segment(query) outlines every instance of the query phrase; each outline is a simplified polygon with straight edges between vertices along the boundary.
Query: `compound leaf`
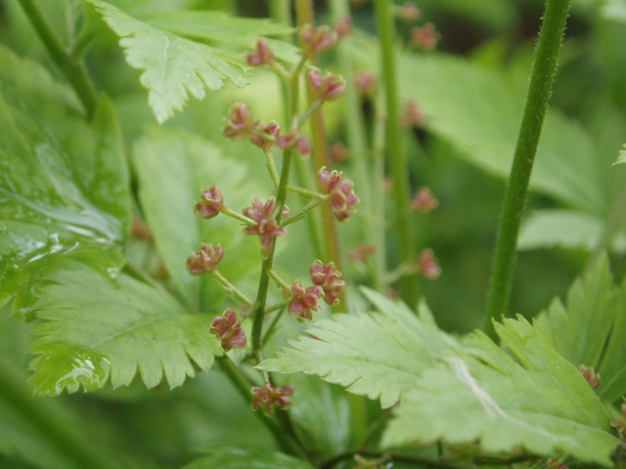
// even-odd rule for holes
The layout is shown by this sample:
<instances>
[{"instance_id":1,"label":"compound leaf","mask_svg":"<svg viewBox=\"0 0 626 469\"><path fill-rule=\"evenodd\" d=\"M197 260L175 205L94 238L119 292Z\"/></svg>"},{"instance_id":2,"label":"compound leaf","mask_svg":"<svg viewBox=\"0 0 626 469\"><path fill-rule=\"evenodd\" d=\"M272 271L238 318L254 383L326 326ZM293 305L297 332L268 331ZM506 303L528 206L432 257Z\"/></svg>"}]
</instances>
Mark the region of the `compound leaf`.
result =
<instances>
[{"instance_id":1,"label":"compound leaf","mask_svg":"<svg viewBox=\"0 0 626 469\"><path fill-rule=\"evenodd\" d=\"M114 276L123 262L117 245L125 239L129 224L129 178L123 151L123 142L113 106L107 97L101 98L92 121L88 122L78 101L69 88L54 81L46 69L28 60L20 59L8 49L0 47L0 183L0 306L17 294L13 307L14 315L30 317L30 293L42 268L49 269L60 257L77 259Z\"/></svg>"},{"instance_id":2,"label":"compound leaf","mask_svg":"<svg viewBox=\"0 0 626 469\"><path fill-rule=\"evenodd\" d=\"M65 389L73 393L82 385L86 392L101 388L110 376L113 387L130 384L138 369L148 389L160 384L164 374L171 388L182 385L186 376L194 377L194 365L205 371L212 365L214 353L221 353L219 343L207 331L210 326L210 317L206 315L189 315L175 300L165 293L125 275L113 280L98 273L79 263L69 262L65 269L53 272L45 278L46 284L38 288L34 307L38 318L44 321L35 326L33 333L39 337L30 344L29 351L37 356L29 366L35 373L28 381L37 396L58 395Z\"/></svg>"},{"instance_id":3,"label":"compound leaf","mask_svg":"<svg viewBox=\"0 0 626 469\"><path fill-rule=\"evenodd\" d=\"M210 453L209 455L200 457L184 467L187 469L211 469L215 468L226 469L245 469L249 468L262 469L313 469L312 465L306 461L299 459L280 453L259 448L249 448L219 445L214 448L205 449L204 452Z\"/></svg>"}]
</instances>

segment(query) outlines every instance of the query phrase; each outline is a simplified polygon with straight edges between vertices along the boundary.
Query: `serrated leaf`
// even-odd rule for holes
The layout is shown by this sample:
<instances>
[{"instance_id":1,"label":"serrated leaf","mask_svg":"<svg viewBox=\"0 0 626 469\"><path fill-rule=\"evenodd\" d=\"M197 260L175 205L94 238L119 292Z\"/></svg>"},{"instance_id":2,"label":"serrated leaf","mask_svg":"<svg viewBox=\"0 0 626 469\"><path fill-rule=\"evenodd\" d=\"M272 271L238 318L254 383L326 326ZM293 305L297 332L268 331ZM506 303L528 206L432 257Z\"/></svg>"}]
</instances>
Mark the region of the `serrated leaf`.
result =
<instances>
[{"instance_id":1,"label":"serrated leaf","mask_svg":"<svg viewBox=\"0 0 626 469\"><path fill-rule=\"evenodd\" d=\"M147 22L134 17L106 2L99 0L86 0L101 13L105 22L121 39L120 44L125 50L126 60L130 66L142 70L140 83L150 91L148 100L158 122L162 123L182 109L190 94L201 101L205 95L205 88L215 91L222 88L227 80L239 87L247 85L243 56L233 56L231 48L227 47L224 40L229 34L229 25L233 25L231 37L228 41L231 45L240 41L232 38L247 24L249 32L246 38L268 33L267 23L256 20L234 19L227 16L208 12L196 12L157 14L146 16ZM195 38L212 39L211 45L189 39L150 24L150 17L156 24ZM201 24L203 20L222 24L214 37L210 37L205 26ZM282 54L286 54L293 60L294 50L288 46L279 46ZM268 28L272 33L285 30ZM245 47L253 47L253 42Z\"/></svg>"},{"instance_id":2,"label":"serrated leaf","mask_svg":"<svg viewBox=\"0 0 626 469\"><path fill-rule=\"evenodd\" d=\"M416 441L424 444L433 443L442 438L450 444L478 441L485 452L509 452L521 446L533 454L552 456L565 452L576 458L609 466L613 465L608 455L620 441L612 434L609 414L580 373L554 350L539 326L533 327L521 317L517 320L505 319L504 325L496 323L496 330L515 358L507 354L482 333L476 333L464 344L465 352L454 357L445 357L433 367L424 372L414 389L407 393L403 406L396 411L384 438L384 445L396 445Z\"/></svg>"},{"instance_id":3,"label":"serrated leaf","mask_svg":"<svg viewBox=\"0 0 626 469\"><path fill-rule=\"evenodd\" d=\"M16 294L20 294L14 303L14 314L21 315L27 314L30 300L28 296L40 268L48 268L60 257L81 260L104 272L115 275L122 262L117 245L125 239L129 223L129 199L128 174L123 152L123 142L113 106L106 96L99 101L92 123L88 122L78 101L68 87L56 83L45 68L28 60L20 59L7 49L0 46L0 173L0 306Z\"/></svg>"},{"instance_id":4,"label":"serrated leaf","mask_svg":"<svg viewBox=\"0 0 626 469\"><path fill-rule=\"evenodd\" d=\"M148 389L158 385L164 375L171 388L182 385L186 376L194 377L194 365L206 371L213 363L213 354L220 354L219 343L207 331L210 326L210 317L206 315L190 315L169 295L122 274L115 280L103 276L79 263L68 263L65 269L51 273L45 278L46 284L37 289L35 306L37 317L44 321L34 327L33 333L39 337L29 345L29 352L39 356L32 361L31 368L36 372L28 381L37 396L58 395L65 389L73 393L82 385L86 391L102 387L110 375L113 387L130 384L138 369Z\"/></svg>"},{"instance_id":5,"label":"serrated leaf","mask_svg":"<svg viewBox=\"0 0 626 469\"><path fill-rule=\"evenodd\" d=\"M457 346L453 339L437 329L436 325L428 321L421 321L414 315L406 315L406 305L385 299L379 294L369 290L368 296L390 307L384 314L337 315L334 319L321 321L308 331L308 336L301 336L296 340L288 342L292 349L281 349L276 358L267 359L257 367L262 370L286 373L303 372L307 374L315 374L332 383L340 384L353 393L380 400L383 408L391 407L401 399L403 393L415 386L416 378L427 368L433 365L439 352Z\"/></svg>"},{"instance_id":6,"label":"serrated leaf","mask_svg":"<svg viewBox=\"0 0 626 469\"><path fill-rule=\"evenodd\" d=\"M235 161L223 157L218 147L189 132L152 128L136 144L133 153L139 179L139 197L145 214L154 236L157 248L176 286L190 305L196 309L208 310L210 306L215 306L224 295L223 289L217 286L209 276L193 277L185 271L184 262L192 251L198 251L201 242L217 244L221 243L224 250L224 257L219 266L220 272L232 282L236 283L258 268L259 252L258 238L243 235L241 223L223 214L207 221L194 213L193 204L199 201L202 188L212 184L218 185L222 192L225 204L236 211L250 204L250 197L264 192L248 174L245 167Z\"/></svg>"},{"instance_id":7,"label":"serrated leaf","mask_svg":"<svg viewBox=\"0 0 626 469\"><path fill-rule=\"evenodd\" d=\"M299 459L280 453L259 448L225 446L221 445L203 450L211 454L197 459L185 466L185 469L246 469L250 468L261 469L313 469L312 465L306 461Z\"/></svg>"},{"instance_id":8,"label":"serrated leaf","mask_svg":"<svg viewBox=\"0 0 626 469\"><path fill-rule=\"evenodd\" d=\"M623 338L626 333L626 284L617 291L614 287L606 254L600 258L591 272L582 279L577 279L569 290L565 306L559 299L555 299L547 310L541 313L537 319L545 331L548 338L558 352L576 367L582 364L593 368L600 373L601 378L598 395L612 403L626 393L626 352L623 345Z\"/></svg>"},{"instance_id":9,"label":"serrated leaf","mask_svg":"<svg viewBox=\"0 0 626 469\"><path fill-rule=\"evenodd\" d=\"M515 148L526 90L514 90L510 88L504 75L486 69L462 59L439 55L428 56L402 55L400 59L400 87L402 95L415 99L426 115L425 126L431 131L453 143L470 162L498 176L508 178ZM596 159L591 139L580 125L566 118L557 110L551 109L547 115L538 150L531 180L531 187L594 214L603 215L606 210L606 203L602 195L600 179L595 165Z\"/></svg>"},{"instance_id":10,"label":"serrated leaf","mask_svg":"<svg viewBox=\"0 0 626 469\"><path fill-rule=\"evenodd\" d=\"M622 164L626 164L626 143L624 146L624 149L620 151L618 158L614 164L615 165Z\"/></svg>"},{"instance_id":11,"label":"serrated leaf","mask_svg":"<svg viewBox=\"0 0 626 469\"><path fill-rule=\"evenodd\" d=\"M558 247L573 249L583 249L590 252L597 248L606 229L605 221L594 215L578 211L568 210L551 209L549 210L538 210L532 211L521 227L518 245L518 250L527 250ZM618 253L626 252L626 233L618 233L611 243L611 251Z\"/></svg>"}]
</instances>

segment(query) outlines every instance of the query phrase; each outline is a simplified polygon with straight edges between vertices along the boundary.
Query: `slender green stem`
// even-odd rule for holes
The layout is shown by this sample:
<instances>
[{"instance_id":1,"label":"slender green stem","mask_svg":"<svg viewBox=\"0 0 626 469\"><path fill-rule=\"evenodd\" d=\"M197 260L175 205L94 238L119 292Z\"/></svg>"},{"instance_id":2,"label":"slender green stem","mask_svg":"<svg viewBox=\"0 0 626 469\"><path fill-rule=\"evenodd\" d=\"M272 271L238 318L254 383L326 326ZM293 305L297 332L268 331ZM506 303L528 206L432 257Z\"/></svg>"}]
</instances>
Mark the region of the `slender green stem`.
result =
<instances>
[{"instance_id":1,"label":"slender green stem","mask_svg":"<svg viewBox=\"0 0 626 469\"><path fill-rule=\"evenodd\" d=\"M288 225L297 221L321 203L321 199L314 199L306 205L289 216L282 220L281 225L283 227L288 226Z\"/></svg>"},{"instance_id":2,"label":"slender green stem","mask_svg":"<svg viewBox=\"0 0 626 469\"><path fill-rule=\"evenodd\" d=\"M244 223L250 226L254 226L257 224L255 221L224 206L221 211L221 213L243 222Z\"/></svg>"},{"instance_id":3,"label":"slender green stem","mask_svg":"<svg viewBox=\"0 0 626 469\"><path fill-rule=\"evenodd\" d=\"M23 9L42 42L55 63L59 68L73 88L85 108L89 118L93 117L98 101L98 96L83 64L73 59L70 54L66 51L61 42L52 29L35 0L18 0Z\"/></svg>"},{"instance_id":4,"label":"slender green stem","mask_svg":"<svg viewBox=\"0 0 626 469\"><path fill-rule=\"evenodd\" d=\"M263 150L267 160L268 168L270 175L276 189L278 189L279 183L279 178L278 174L271 149Z\"/></svg>"},{"instance_id":5,"label":"slender green stem","mask_svg":"<svg viewBox=\"0 0 626 469\"><path fill-rule=\"evenodd\" d=\"M322 100L318 99L316 99L316 100L312 102L299 118L298 123L298 128L302 127L302 126L309 118L312 114L322 106L323 102Z\"/></svg>"},{"instance_id":6,"label":"slender green stem","mask_svg":"<svg viewBox=\"0 0 626 469\"><path fill-rule=\"evenodd\" d=\"M263 337L263 344L266 345L273 335L277 329L277 325L285 311L285 308L283 307L276 316L271 323Z\"/></svg>"},{"instance_id":7,"label":"slender green stem","mask_svg":"<svg viewBox=\"0 0 626 469\"><path fill-rule=\"evenodd\" d=\"M558 55L565 26L570 0L548 0L530 81L529 89L511 171L504 198L504 202L496 245L493 269L489 289L485 331L495 342L499 341L492 321L507 314L514 269L519 229L526 202L528 187L556 70Z\"/></svg>"},{"instance_id":8,"label":"slender green stem","mask_svg":"<svg viewBox=\"0 0 626 469\"><path fill-rule=\"evenodd\" d=\"M322 463L319 467L321 469L330 469L337 464L345 460L351 459L356 455L367 457L380 458L388 459L398 463L411 464L420 467L427 467L435 469L469 469L469 467L459 465L449 462L431 459L405 453L389 452L379 450L357 449L342 453Z\"/></svg>"},{"instance_id":9,"label":"slender green stem","mask_svg":"<svg viewBox=\"0 0 626 469\"><path fill-rule=\"evenodd\" d=\"M278 310L284 308L289 305L289 303L293 300L290 298L288 298L275 304L267 308L265 312L266 315Z\"/></svg>"},{"instance_id":10,"label":"slender green stem","mask_svg":"<svg viewBox=\"0 0 626 469\"><path fill-rule=\"evenodd\" d=\"M213 279L222 286L224 290L230 294L234 298L241 303L248 307L252 306L252 301L250 300L224 277L216 270L211 273Z\"/></svg>"},{"instance_id":11,"label":"slender green stem","mask_svg":"<svg viewBox=\"0 0 626 469\"><path fill-rule=\"evenodd\" d=\"M378 35L381 46L382 65L385 88L387 119L386 146L389 166L393 182L393 187L395 210L398 215L397 231L400 262L410 263L414 261L416 253L413 242L411 218L399 216L403 211L410 198L409 181L406 159L403 149L399 113L399 96L397 87L396 54L394 47L394 19L392 15L392 3L388 0L375 0ZM401 291L402 297L412 309L416 308L418 297L414 275L402 278Z\"/></svg>"},{"instance_id":12,"label":"slender green stem","mask_svg":"<svg viewBox=\"0 0 626 469\"><path fill-rule=\"evenodd\" d=\"M319 192L310 190L303 188L289 185L287 188L288 192L304 196L310 198L318 199L321 201L327 200L328 196Z\"/></svg>"},{"instance_id":13,"label":"slender green stem","mask_svg":"<svg viewBox=\"0 0 626 469\"><path fill-rule=\"evenodd\" d=\"M289 291L291 287L272 269L270 270L269 270L268 274L273 281L274 279L274 281L279 288Z\"/></svg>"}]
</instances>

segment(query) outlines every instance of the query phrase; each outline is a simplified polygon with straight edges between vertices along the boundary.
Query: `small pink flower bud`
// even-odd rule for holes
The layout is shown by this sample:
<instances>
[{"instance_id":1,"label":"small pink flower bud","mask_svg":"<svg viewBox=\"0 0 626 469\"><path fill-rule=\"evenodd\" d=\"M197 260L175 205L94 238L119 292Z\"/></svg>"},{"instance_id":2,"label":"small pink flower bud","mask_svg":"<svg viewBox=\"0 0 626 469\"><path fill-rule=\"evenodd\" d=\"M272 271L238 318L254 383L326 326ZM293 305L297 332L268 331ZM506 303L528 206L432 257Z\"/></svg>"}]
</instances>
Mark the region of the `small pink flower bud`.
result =
<instances>
[{"instance_id":1,"label":"small pink flower bud","mask_svg":"<svg viewBox=\"0 0 626 469\"><path fill-rule=\"evenodd\" d=\"M410 32L413 45L418 48L428 51L433 50L436 46L441 37L441 36L435 29L434 25L431 23L427 23L420 27L412 28Z\"/></svg>"},{"instance_id":2,"label":"small pink flower bud","mask_svg":"<svg viewBox=\"0 0 626 469\"><path fill-rule=\"evenodd\" d=\"M248 137L250 142L265 150L270 148L275 141L276 137L279 135L281 127L275 120L271 120L269 124L259 121L254 122L252 131L256 133L251 133ZM260 133L261 135L255 134Z\"/></svg>"},{"instance_id":3,"label":"small pink flower bud","mask_svg":"<svg viewBox=\"0 0 626 469\"><path fill-rule=\"evenodd\" d=\"M417 20L421 15L420 11L414 4L410 2L406 2L406 3L399 7L396 14L399 19L404 22L411 22Z\"/></svg>"},{"instance_id":4,"label":"small pink flower bud","mask_svg":"<svg viewBox=\"0 0 626 469\"><path fill-rule=\"evenodd\" d=\"M302 47L307 56L321 51L330 49L335 46L338 40L338 35L336 31L332 31L328 26L321 26L314 29L311 25L307 23L301 27L298 33Z\"/></svg>"},{"instance_id":5,"label":"small pink flower bud","mask_svg":"<svg viewBox=\"0 0 626 469\"><path fill-rule=\"evenodd\" d=\"M618 419L613 419L610 421L610 425L617 430L619 436L622 441L626 441L626 426L623 421L622 421Z\"/></svg>"},{"instance_id":6,"label":"small pink flower bud","mask_svg":"<svg viewBox=\"0 0 626 469\"><path fill-rule=\"evenodd\" d=\"M258 224L244 228L244 233L250 235L258 235L262 251L265 257L271 252L274 238L286 234L285 228L279 226L276 221L272 216L276 201L274 197L270 197L264 206L258 199L252 198L252 207L243 208L243 214ZM283 208L283 218L285 215L285 208ZM288 214L288 207L286 209Z\"/></svg>"},{"instance_id":7,"label":"small pink flower bud","mask_svg":"<svg viewBox=\"0 0 626 469\"><path fill-rule=\"evenodd\" d=\"M565 465L558 462L553 459L548 459L547 464L548 469L569 469L568 466Z\"/></svg>"},{"instance_id":8,"label":"small pink flower bud","mask_svg":"<svg viewBox=\"0 0 626 469\"><path fill-rule=\"evenodd\" d=\"M267 415L271 414L274 410L274 407L277 406L284 410L289 406L293 404L292 400L287 396L291 396L295 390L290 386L273 387L268 381L262 388L256 387L251 388L251 392L254 396L251 402L251 407L254 411L263 406L263 412Z\"/></svg>"},{"instance_id":9,"label":"small pink flower bud","mask_svg":"<svg viewBox=\"0 0 626 469\"><path fill-rule=\"evenodd\" d=\"M308 139L301 134L295 129L291 129L287 134L284 134L277 138L275 142L278 147L285 150L288 149L297 148L301 155L307 155L311 152L311 147Z\"/></svg>"},{"instance_id":10,"label":"small pink flower bud","mask_svg":"<svg viewBox=\"0 0 626 469\"><path fill-rule=\"evenodd\" d=\"M269 46L267 42L263 39L259 39L256 43L256 48L257 52L247 56L246 61L249 65L256 67L266 65L272 65L274 62L274 55Z\"/></svg>"},{"instance_id":11,"label":"small pink flower bud","mask_svg":"<svg viewBox=\"0 0 626 469\"><path fill-rule=\"evenodd\" d=\"M427 213L437 208L439 204L437 199L432 195L432 193L428 187L421 187L416 193L414 197L409 204L409 208L414 211Z\"/></svg>"},{"instance_id":12,"label":"small pink flower bud","mask_svg":"<svg viewBox=\"0 0 626 469\"><path fill-rule=\"evenodd\" d=\"M296 281L292 284L291 289L292 300L288 306L288 312L297 319L301 323L307 320L313 320L311 310L316 311L320 311L321 309L318 303L319 299L324 296L324 291L320 286L314 285L305 289L301 282ZM287 297L289 296L289 292L284 291L283 294Z\"/></svg>"},{"instance_id":13,"label":"small pink flower bud","mask_svg":"<svg viewBox=\"0 0 626 469\"><path fill-rule=\"evenodd\" d=\"M344 37L351 33L352 25L352 21L350 16L344 16L336 21L334 24L334 28L339 38Z\"/></svg>"},{"instance_id":14,"label":"small pink flower bud","mask_svg":"<svg viewBox=\"0 0 626 469\"><path fill-rule=\"evenodd\" d=\"M596 389L600 384L600 374L595 372L593 368L588 367L584 365L580 365L579 370L583 376L589 384L592 389Z\"/></svg>"},{"instance_id":15,"label":"small pink flower bud","mask_svg":"<svg viewBox=\"0 0 626 469\"><path fill-rule=\"evenodd\" d=\"M423 112L413 100L405 100L401 105L400 116L400 120L401 126L405 128L412 127L419 128L425 118Z\"/></svg>"},{"instance_id":16,"label":"small pink flower bud","mask_svg":"<svg viewBox=\"0 0 626 469\"><path fill-rule=\"evenodd\" d=\"M332 75L327 73L324 77L321 77L319 73L313 70L312 70L307 73L307 78L309 83L317 92L317 98L326 101L333 101L339 99L344 93L346 84L344 79L340 76Z\"/></svg>"},{"instance_id":17,"label":"small pink flower bud","mask_svg":"<svg viewBox=\"0 0 626 469\"><path fill-rule=\"evenodd\" d=\"M441 269L431 249L426 249L421 251L418 257L417 264L418 273L419 273L425 278L429 280L434 280L438 278L441 273Z\"/></svg>"},{"instance_id":18,"label":"small pink flower bud","mask_svg":"<svg viewBox=\"0 0 626 469\"><path fill-rule=\"evenodd\" d=\"M321 261L317 260L310 266L310 276L313 284L321 287L324 292L324 301L331 306L336 306L339 304L338 293L342 291L346 283L340 278L341 274L335 267L334 263L330 263L324 266Z\"/></svg>"},{"instance_id":19,"label":"small pink flower bud","mask_svg":"<svg viewBox=\"0 0 626 469\"><path fill-rule=\"evenodd\" d=\"M375 253L376 249L375 245L365 245L359 244L356 249L352 251L347 254L348 258L358 262L365 263L369 257Z\"/></svg>"},{"instance_id":20,"label":"small pink flower bud","mask_svg":"<svg viewBox=\"0 0 626 469\"><path fill-rule=\"evenodd\" d=\"M376 78L374 74L370 72L364 70L360 70L355 73L354 78L354 82L357 89L360 93L366 95L372 93L375 87L376 83Z\"/></svg>"},{"instance_id":21,"label":"small pink flower bud","mask_svg":"<svg viewBox=\"0 0 626 469\"><path fill-rule=\"evenodd\" d=\"M233 348L245 348L247 341L244 332L241 328L241 324L235 312L232 308L229 308L224 312L223 317L215 317L211 323L211 328L209 332L216 335L216 338L221 341L222 348L226 353Z\"/></svg>"},{"instance_id":22,"label":"small pink flower bud","mask_svg":"<svg viewBox=\"0 0 626 469\"><path fill-rule=\"evenodd\" d=\"M228 116L224 120L226 124L222 130L224 136L235 141L245 139L248 135L253 126L251 114L246 104L237 101L230 106Z\"/></svg>"},{"instance_id":23,"label":"small pink flower bud","mask_svg":"<svg viewBox=\"0 0 626 469\"><path fill-rule=\"evenodd\" d=\"M343 178L342 173L335 171L329 172L323 167L318 172L318 177L323 193L329 195L328 199L334 214L338 221L344 221L356 210L354 206L360 204L360 199L355 194L352 188L353 184L351 180Z\"/></svg>"},{"instance_id":24,"label":"small pink flower bud","mask_svg":"<svg viewBox=\"0 0 626 469\"><path fill-rule=\"evenodd\" d=\"M329 150L329 155L330 159L333 164L337 164L347 159L348 157L348 151L341 141L336 140L330 147Z\"/></svg>"},{"instance_id":25,"label":"small pink flower bud","mask_svg":"<svg viewBox=\"0 0 626 469\"><path fill-rule=\"evenodd\" d=\"M194 205L195 212L205 219L209 219L213 218L219 214L223 208L223 198L218 186L212 185L207 189L203 189L201 193L201 201Z\"/></svg>"},{"instance_id":26,"label":"small pink flower bud","mask_svg":"<svg viewBox=\"0 0 626 469\"><path fill-rule=\"evenodd\" d=\"M223 251L220 244L214 247L212 244L208 244L202 243L198 252L192 252L190 257L185 262L185 266L188 273L195 276L213 272L223 257Z\"/></svg>"}]
</instances>

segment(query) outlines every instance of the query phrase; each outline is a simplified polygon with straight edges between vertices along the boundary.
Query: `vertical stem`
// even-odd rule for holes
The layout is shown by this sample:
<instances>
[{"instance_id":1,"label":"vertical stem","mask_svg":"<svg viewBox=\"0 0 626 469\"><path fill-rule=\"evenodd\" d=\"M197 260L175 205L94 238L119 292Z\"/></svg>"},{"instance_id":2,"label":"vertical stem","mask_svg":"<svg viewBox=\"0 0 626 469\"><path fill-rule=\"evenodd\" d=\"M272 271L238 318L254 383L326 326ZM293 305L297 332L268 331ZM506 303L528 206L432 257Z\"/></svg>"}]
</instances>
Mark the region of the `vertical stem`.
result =
<instances>
[{"instance_id":1,"label":"vertical stem","mask_svg":"<svg viewBox=\"0 0 626 469\"><path fill-rule=\"evenodd\" d=\"M328 166L329 158L328 159L327 140L323 112L320 107L312 114L310 119L312 134L312 146L313 162L317 171L323 166ZM329 204L322 204L321 208L324 233L325 250L327 258L324 262L329 261L333 262L339 271L343 271L340 253L339 239L336 224L332 210ZM300 27L308 23L314 25L313 7L312 0L296 0L296 13L298 25ZM348 311L347 300L344 289L338 295L340 303L338 307L342 311ZM315 90L307 84L307 92L309 104L316 100L316 95ZM317 57L309 57L313 65L317 65Z\"/></svg>"},{"instance_id":2,"label":"vertical stem","mask_svg":"<svg viewBox=\"0 0 626 469\"><path fill-rule=\"evenodd\" d=\"M398 242L401 262L412 263L415 259L415 247L413 242L411 218L406 216L406 208L410 197L409 180L405 154L403 150L399 114L399 98L397 86L396 57L393 42L395 33L392 12L393 3L388 0L375 0L378 34L381 45L382 64L385 88L387 119L386 147L389 166L393 180L393 188L397 221ZM415 276L407 276L402 279L401 289L402 297L412 309L416 309L418 297L417 286Z\"/></svg>"},{"instance_id":3,"label":"vertical stem","mask_svg":"<svg viewBox=\"0 0 626 469\"><path fill-rule=\"evenodd\" d=\"M91 118L95 111L98 100L97 94L83 64L74 60L70 54L65 49L47 21L35 0L18 0L25 13L54 62L64 75L76 93L86 110L88 117Z\"/></svg>"},{"instance_id":4,"label":"vertical stem","mask_svg":"<svg viewBox=\"0 0 626 469\"><path fill-rule=\"evenodd\" d=\"M557 64L558 54L564 31L570 0L547 0L546 8L523 116L512 167L505 195L496 246L494 262L488 297L487 315L485 327L485 332L495 341L499 341L492 320L506 314L508 307L513 276L519 229L526 202L528 187L551 91Z\"/></svg>"}]
</instances>

